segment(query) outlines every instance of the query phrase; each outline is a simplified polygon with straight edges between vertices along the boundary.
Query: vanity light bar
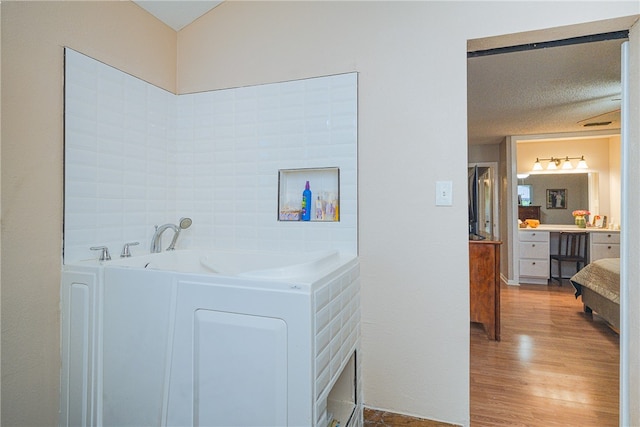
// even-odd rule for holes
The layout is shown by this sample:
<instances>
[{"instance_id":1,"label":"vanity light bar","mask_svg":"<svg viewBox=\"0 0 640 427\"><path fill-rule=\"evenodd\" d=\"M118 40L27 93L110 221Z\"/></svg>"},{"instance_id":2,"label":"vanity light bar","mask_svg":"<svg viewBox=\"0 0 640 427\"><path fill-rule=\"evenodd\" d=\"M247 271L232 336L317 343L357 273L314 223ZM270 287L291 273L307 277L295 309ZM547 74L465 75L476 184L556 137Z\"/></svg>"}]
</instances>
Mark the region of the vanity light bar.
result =
<instances>
[{"instance_id":1,"label":"vanity light bar","mask_svg":"<svg viewBox=\"0 0 640 427\"><path fill-rule=\"evenodd\" d=\"M579 160L579 161L576 167L578 169L588 169L588 166L583 156L579 157L570 157L566 156L563 158L558 157L544 158L536 158L536 161L533 166L532 171L542 171L543 169L541 161L547 161L549 162L546 168L548 170L557 170L561 162L562 164L562 169L565 170L573 169L573 166L570 160Z\"/></svg>"}]
</instances>

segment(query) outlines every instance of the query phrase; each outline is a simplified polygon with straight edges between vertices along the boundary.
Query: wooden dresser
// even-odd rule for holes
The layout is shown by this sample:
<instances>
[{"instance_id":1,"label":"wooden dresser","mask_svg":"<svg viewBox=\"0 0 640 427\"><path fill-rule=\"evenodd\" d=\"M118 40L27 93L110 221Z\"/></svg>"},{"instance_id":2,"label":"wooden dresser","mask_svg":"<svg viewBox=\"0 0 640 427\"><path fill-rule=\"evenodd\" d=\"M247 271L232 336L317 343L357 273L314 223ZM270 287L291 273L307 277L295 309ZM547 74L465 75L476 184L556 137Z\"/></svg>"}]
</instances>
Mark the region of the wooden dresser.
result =
<instances>
[{"instance_id":1,"label":"wooden dresser","mask_svg":"<svg viewBox=\"0 0 640 427\"><path fill-rule=\"evenodd\" d=\"M469 241L470 300L470 321L482 324L489 338L496 341L500 340L500 242L491 240Z\"/></svg>"},{"instance_id":2,"label":"wooden dresser","mask_svg":"<svg viewBox=\"0 0 640 427\"><path fill-rule=\"evenodd\" d=\"M540 220L541 212L541 206L518 206L518 217L522 222L526 219L533 219Z\"/></svg>"}]
</instances>

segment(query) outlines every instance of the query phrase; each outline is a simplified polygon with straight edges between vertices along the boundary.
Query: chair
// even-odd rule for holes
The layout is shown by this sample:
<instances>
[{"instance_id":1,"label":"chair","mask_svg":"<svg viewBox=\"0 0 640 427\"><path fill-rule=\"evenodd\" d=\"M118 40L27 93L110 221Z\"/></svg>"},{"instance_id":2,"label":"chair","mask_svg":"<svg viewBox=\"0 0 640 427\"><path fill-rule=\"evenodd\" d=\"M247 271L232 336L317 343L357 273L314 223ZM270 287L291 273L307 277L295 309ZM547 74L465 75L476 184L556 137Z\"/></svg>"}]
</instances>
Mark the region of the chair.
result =
<instances>
[{"instance_id":1,"label":"chair","mask_svg":"<svg viewBox=\"0 0 640 427\"><path fill-rule=\"evenodd\" d=\"M550 276L551 280L557 280L560 286L562 285L562 262L576 262L576 271L577 271L583 267L588 263L587 256L588 232L561 232L559 236L558 253L550 255ZM558 276L554 277L552 272L553 263L554 259L558 265Z\"/></svg>"}]
</instances>

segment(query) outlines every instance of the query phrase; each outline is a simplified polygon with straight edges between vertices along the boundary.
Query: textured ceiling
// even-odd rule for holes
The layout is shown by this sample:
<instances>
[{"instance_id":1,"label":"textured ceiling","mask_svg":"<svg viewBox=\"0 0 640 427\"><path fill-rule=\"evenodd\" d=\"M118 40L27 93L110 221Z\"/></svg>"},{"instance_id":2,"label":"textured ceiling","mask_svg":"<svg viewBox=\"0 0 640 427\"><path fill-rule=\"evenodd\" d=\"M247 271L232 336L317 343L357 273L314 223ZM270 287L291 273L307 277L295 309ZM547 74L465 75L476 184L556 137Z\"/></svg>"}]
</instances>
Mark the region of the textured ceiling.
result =
<instances>
[{"instance_id":1,"label":"textured ceiling","mask_svg":"<svg viewBox=\"0 0 640 427\"><path fill-rule=\"evenodd\" d=\"M499 143L506 135L519 135L615 129L620 127L620 102L621 44L624 40L603 41L472 58L468 59L468 128L470 144ZM584 124L611 121L608 126L584 126Z\"/></svg>"}]
</instances>

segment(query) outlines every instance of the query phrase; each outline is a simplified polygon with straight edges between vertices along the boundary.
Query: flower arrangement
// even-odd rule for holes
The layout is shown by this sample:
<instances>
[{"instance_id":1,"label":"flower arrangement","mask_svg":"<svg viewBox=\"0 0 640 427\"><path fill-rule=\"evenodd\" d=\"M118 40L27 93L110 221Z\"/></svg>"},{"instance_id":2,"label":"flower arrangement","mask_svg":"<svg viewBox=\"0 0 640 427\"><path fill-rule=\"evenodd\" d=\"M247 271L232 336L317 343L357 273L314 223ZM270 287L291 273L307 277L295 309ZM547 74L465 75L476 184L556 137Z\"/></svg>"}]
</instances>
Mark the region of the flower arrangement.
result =
<instances>
[{"instance_id":1,"label":"flower arrangement","mask_svg":"<svg viewBox=\"0 0 640 427\"><path fill-rule=\"evenodd\" d=\"M572 214L574 217L579 216L585 216L590 215L590 212L587 210L574 210L572 213Z\"/></svg>"}]
</instances>

